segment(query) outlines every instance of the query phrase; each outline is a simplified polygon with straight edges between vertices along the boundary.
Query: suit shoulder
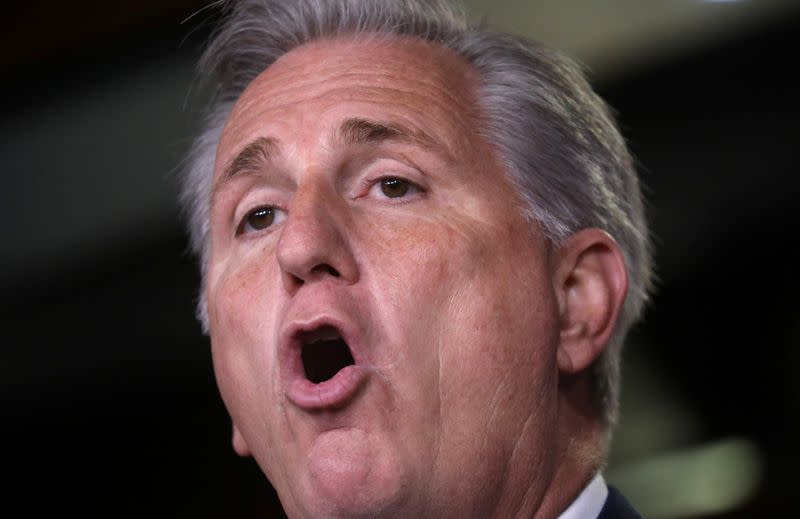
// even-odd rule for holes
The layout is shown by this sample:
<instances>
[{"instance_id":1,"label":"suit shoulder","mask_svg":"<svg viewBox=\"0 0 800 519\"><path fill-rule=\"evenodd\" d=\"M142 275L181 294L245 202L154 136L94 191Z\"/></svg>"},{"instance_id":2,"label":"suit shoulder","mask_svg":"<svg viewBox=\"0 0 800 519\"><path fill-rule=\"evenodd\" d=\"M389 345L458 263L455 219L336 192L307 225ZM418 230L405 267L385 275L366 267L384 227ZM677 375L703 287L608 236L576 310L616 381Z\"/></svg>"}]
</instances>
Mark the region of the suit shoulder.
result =
<instances>
[{"instance_id":1,"label":"suit shoulder","mask_svg":"<svg viewBox=\"0 0 800 519\"><path fill-rule=\"evenodd\" d=\"M608 496L604 505L597 519L642 519L642 517L619 491L610 485L608 488Z\"/></svg>"}]
</instances>

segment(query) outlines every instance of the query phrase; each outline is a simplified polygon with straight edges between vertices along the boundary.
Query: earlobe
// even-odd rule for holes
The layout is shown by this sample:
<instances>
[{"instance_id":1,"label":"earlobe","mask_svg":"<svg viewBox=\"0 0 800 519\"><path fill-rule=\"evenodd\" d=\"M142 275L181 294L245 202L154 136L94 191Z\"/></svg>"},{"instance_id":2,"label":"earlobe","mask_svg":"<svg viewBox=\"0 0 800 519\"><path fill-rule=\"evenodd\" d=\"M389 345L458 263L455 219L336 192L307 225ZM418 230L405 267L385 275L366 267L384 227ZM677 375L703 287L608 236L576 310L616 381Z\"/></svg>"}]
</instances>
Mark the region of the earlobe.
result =
<instances>
[{"instance_id":1,"label":"earlobe","mask_svg":"<svg viewBox=\"0 0 800 519\"><path fill-rule=\"evenodd\" d=\"M233 437L232 441L233 447L236 453L241 456L246 457L252 455L248 447L244 438L236 426L234 424L233 429Z\"/></svg>"},{"instance_id":2,"label":"earlobe","mask_svg":"<svg viewBox=\"0 0 800 519\"><path fill-rule=\"evenodd\" d=\"M560 371L568 373L577 373L587 368L605 349L611 337L627 291L627 275L623 255L616 241L604 231L594 228L583 230L570 237L556 252L554 270L554 287L559 307L561 332L557 360Z\"/></svg>"}]
</instances>

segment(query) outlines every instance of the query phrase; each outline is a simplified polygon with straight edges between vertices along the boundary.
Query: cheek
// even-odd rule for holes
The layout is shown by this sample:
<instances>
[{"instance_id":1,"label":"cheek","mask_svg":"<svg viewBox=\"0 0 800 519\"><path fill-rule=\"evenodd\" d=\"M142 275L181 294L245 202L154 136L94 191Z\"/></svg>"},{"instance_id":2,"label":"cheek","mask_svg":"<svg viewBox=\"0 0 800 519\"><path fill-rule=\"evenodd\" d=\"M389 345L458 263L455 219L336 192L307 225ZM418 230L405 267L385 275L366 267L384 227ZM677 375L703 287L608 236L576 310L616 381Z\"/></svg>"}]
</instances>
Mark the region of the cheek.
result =
<instances>
[{"instance_id":1,"label":"cheek","mask_svg":"<svg viewBox=\"0 0 800 519\"><path fill-rule=\"evenodd\" d=\"M208 293L212 356L219 391L235 425L242 434L253 456L269 478L279 477L284 464L281 457L287 454L283 449L275 449L274 445L289 445L290 439L286 435L282 401L277 373L277 361L274 354L277 316L276 305L272 304L275 285L270 279L275 273L267 262L254 261L242 265L236 269L221 270L209 285Z\"/></svg>"},{"instance_id":2,"label":"cheek","mask_svg":"<svg viewBox=\"0 0 800 519\"><path fill-rule=\"evenodd\" d=\"M546 415L549 411L542 407L557 390L556 352L558 337L558 315L544 251L519 237L523 231L505 233L495 228L496 234L471 241L468 246L455 248L460 255L447 255L451 260L440 270L446 275L438 284L439 295L438 350L440 369L439 393L448 416L446 422L457 424L472 423L476 430L513 437L513 431L520 431L525 419L532 415ZM477 441L475 436L463 441Z\"/></svg>"},{"instance_id":3,"label":"cheek","mask_svg":"<svg viewBox=\"0 0 800 519\"><path fill-rule=\"evenodd\" d=\"M270 347L274 342L274 311L269 304L270 296L269 270L254 262L235 268L221 270L210 278L208 293L212 354L215 373L224 400L238 425L239 409L265 408L251 401L255 395L269 395L273 393L269 382L276 379L274 375L275 362Z\"/></svg>"},{"instance_id":4,"label":"cheek","mask_svg":"<svg viewBox=\"0 0 800 519\"><path fill-rule=\"evenodd\" d=\"M534 278L521 275L509 264L513 259L488 262L480 270L470 272L470 277L451 293L443 313L448 319L441 323L443 329L442 336L450 339L442 344L442 357L450 364L458 367L458 377L475 380L473 397L480 398L489 385L512 384L530 389L537 381L538 375L553 367L557 343L557 318L551 292Z\"/></svg>"},{"instance_id":5,"label":"cheek","mask_svg":"<svg viewBox=\"0 0 800 519\"><path fill-rule=\"evenodd\" d=\"M372 286L388 285L394 294L403 298L386 301L391 304L405 301L414 304L421 299L429 304L433 303L428 298L435 296L442 284L452 280L456 272L474 261L480 250L473 245L476 241L473 237L467 236L444 217L413 218L399 223L379 221L377 225L371 225L358 239L366 245L360 262L366 264L362 274L381 278L372 280Z\"/></svg>"},{"instance_id":6,"label":"cheek","mask_svg":"<svg viewBox=\"0 0 800 519\"><path fill-rule=\"evenodd\" d=\"M366 271L380 277L369 285L383 287L376 303L382 308L390 329L402 330L403 337L399 337L407 346L395 354L394 359L416 367L430 365L443 380L438 381L437 392L453 392L463 397L469 396L484 397L488 386L502 380L510 381L506 374L519 372L519 365L547 366L556 333L553 302L544 249L535 247L531 238L522 238L530 230L510 223L488 227L479 222L453 214L437 218L418 219L409 227L384 225L373 231L382 233L382 239L373 241L378 247L370 250L370 258L380 258ZM464 384L465 379L475 383Z\"/></svg>"},{"instance_id":7,"label":"cheek","mask_svg":"<svg viewBox=\"0 0 800 519\"><path fill-rule=\"evenodd\" d=\"M232 258L224 265L219 265L212 269L209 275L209 282L207 295L209 304L209 319L212 337L218 337L224 344L239 345L246 344L255 336L262 336L271 322L269 310L271 309L270 301L275 299L274 291L280 276L276 275L274 261L269 260L268 250L251 258Z\"/></svg>"},{"instance_id":8,"label":"cheek","mask_svg":"<svg viewBox=\"0 0 800 519\"><path fill-rule=\"evenodd\" d=\"M536 284L512 275L500 261L488 265L455 296L446 310L447 322L440 323L443 331L439 347L440 377L438 391L441 413L442 458L452 471L463 466L460 460L468 454L486 460L480 469L485 480L496 478L519 445L540 445L545 453L549 447L548 430L553 427L557 387L556 351L558 335L553 308L549 297ZM542 459L536 458L530 463L540 463Z\"/></svg>"},{"instance_id":9,"label":"cheek","mask_svg":"<svg viewBox=\"0 0 800 519\"><path fill-rule=\"evenodd\" d=\"M386 259L375 269L383 277L371 286L384 286L378 306L386 309L382 312L387 320L387 329L396 330L398 340L409 346L397 351L396 359L416 369L438 360L440 344L447 331L445 326L455 317L453 313L454 303L461 299L460 295L470 283L476 263L480 256L472 240L464 238L457 229L443 223L426 221L418 224L411 230L404 230L400 233L408 238L399 238L380 255ZM438 365L429 366L438 372Z\"/></svg>"}]
</instances>

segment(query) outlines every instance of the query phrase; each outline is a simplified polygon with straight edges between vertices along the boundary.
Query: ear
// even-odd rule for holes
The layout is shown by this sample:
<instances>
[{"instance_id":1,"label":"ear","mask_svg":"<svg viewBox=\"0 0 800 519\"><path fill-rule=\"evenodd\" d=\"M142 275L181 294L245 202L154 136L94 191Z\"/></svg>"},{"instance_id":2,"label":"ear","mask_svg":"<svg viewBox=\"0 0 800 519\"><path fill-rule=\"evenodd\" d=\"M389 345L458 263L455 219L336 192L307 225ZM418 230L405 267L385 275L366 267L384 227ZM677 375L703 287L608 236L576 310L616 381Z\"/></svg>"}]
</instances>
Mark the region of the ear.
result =
<instances>
[{"instance_id":1,"label":"ear","mask_svg":"<svg viewBox=\"0 0 800 519\"><path fill-rule=\"evenodd\" d=\"M236 426L234 424L233 429L233 437L232 441L233 447L236 453L241 456L246 457L251 455L249 447L248 447L244 438Z\"/></svg>"},{"instance_id":2,"label":"ear","mask_svg":"<svg viewBox=\"0 0 800 519\"><path fill-rule=\"evenodd\" d=\"M627 292L627 273L622 252L615 240L607 232L591 227L575 234L556 250L554 268L554 287L560 311L560 342L557 354L558 368L563 372L574 374L586 369L605 349L612 334Z\"/></svg>"}]
</instances>

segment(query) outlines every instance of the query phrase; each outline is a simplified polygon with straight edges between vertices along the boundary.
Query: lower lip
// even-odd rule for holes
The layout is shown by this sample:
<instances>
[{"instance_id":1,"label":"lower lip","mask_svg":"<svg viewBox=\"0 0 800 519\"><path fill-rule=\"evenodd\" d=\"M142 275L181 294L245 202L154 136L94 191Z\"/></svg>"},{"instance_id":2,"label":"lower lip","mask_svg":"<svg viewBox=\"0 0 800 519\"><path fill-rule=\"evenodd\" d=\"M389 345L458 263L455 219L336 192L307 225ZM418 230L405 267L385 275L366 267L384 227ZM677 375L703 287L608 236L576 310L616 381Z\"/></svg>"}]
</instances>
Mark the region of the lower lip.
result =
<instances>
[{"instance_id":1,"label":"lower lip","mask_svg":"<svg viewBox=\"0 0 800 519\"><path fill-rule=\"evenodd\" d=\"M346 406L358 392L368 376L364 370L356 365L350 365L342 369L332 378L323 382L316 384L304 378L297 379L290 384L287 391L287 395L290 401L299 407L306 410L317 410L339 408Z\"/></svg>"}]
</instances>

